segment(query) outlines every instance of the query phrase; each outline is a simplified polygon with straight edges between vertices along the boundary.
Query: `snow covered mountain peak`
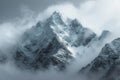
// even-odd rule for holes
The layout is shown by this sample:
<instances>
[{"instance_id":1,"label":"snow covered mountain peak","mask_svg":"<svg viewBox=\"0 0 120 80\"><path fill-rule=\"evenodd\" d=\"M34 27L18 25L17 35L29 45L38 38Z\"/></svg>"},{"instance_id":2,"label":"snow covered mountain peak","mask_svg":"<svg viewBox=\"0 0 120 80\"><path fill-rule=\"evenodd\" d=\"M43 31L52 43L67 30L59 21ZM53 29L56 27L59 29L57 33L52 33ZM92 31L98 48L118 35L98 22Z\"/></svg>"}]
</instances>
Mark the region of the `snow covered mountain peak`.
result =
<instances>
[{"instance_id":1,"label":"snow covered mountain peak","mask_svg":"<svg viewBox=\"0 0 120 80\"><path fill-rule=\"evenodd\" d=\"M100 34L99 40L102 40L111 35L111 32L107 30L104 30L101 35Z\"/></svg>"},{"instance_id":2,"label":"snow covered mountain peak","mask_svg":"<svg viewBox=\"0 0 120 80\"><path fill-rule=\"evenodd\" d=\"M54 13L48 18L48 22L52 24L60 24L58 25L64 24L62 16L60 13L55 11L56 12L52 12Z\"/></svg>"},{"instance_id":3,"label":"snow covered mountain peak","mask_svg":"<svg viewBox=\"0 0 120 80\"><path fill-rule=\"evenodd\" d=\"M50 16L55 19L57 18L60 18L61 16L62 15L58 12L57 11L53 12L54 13Z\"/></svg>"},{"instance_id":4,"label":"snow covered mountain peak","mask_svg":"<svg viewBox=\"0 0 120 80\"><path fill-rule=\"evenodd\" d=\"M64 19L60 13L58 12L54 12L53 14L44 21L39 21L33 26L29 29L25 31L21 38L21 39L16 46L16 50L14 54L11 55L13 55L14 63L19 67L23 69L34 69L32 70L41 69L47 69L51 66L56 69L64 70L68 64L69 65L76 57L76 54L84 54L85 51L84 50L89 48L89 49L88 52L91 48L94 52L94 48L100 44L93 45L91 44L95 44L97 42L101 44L101 38L104 42L104 37L105 39L107 35L108 37L109 32L108 31L104 31L102 35L99 37L91 30L82 26L82 24L76 19L69 19L69 21L64 21ZM84 51L84 52L82 52L82 49ZM88 46L89 44L89 47Z\"/></svg>"},{"instance_id":5,"label":"snow covered mountain peak","mask_svg":"<svg viewBox=\"0 0 120 80\"><path fill-rule=\"evenodd\" d=\"M73 57L72 54L73 54L70 48L69 50L70 45L71 46L76 47L76 48L80 46L85 46L97 35L89 29L82 27L82 26L77 19L71 20L71 22L70 23L64 22L64 21L61 14L57 12L54 12L46 21L42 22L39 21L37 24L30 29L25 32L22 38L20 43L19 44L16 52L14 55L15 62L19 67L26 68L38 69L41 68L48 68L50 64L51 65L56 66L60 69L66 68L65 67L65 65L69 63Z\"/></svg>"}]
</instances>

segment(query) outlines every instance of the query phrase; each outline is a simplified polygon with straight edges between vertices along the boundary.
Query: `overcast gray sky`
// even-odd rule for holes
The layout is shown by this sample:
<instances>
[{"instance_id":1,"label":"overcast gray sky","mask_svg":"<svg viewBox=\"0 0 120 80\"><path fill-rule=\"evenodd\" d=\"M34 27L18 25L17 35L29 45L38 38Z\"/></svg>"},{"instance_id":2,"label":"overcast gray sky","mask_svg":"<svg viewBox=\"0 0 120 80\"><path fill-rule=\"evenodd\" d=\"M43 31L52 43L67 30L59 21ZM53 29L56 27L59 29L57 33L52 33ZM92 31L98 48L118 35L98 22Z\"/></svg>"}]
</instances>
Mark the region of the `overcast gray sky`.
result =
<instances>
[{"instance_id":1,"label":"overcast gray sky","mask_svg":"<svg viewBox=\"0 0 120 80\"><path fill-rule=\"evenodd\" d=\"M0 23L4 21L14 19L12 18L19 17L21 14L20 9L22 5L24 5L28 7L32 10L36 12L41 11L42 11L51 5L56 4L61 4L66 2L70 2L76 5L79 3L84 2L82 1L87 1L85 0L0 0Z\"/></svg>"}]
</instances>

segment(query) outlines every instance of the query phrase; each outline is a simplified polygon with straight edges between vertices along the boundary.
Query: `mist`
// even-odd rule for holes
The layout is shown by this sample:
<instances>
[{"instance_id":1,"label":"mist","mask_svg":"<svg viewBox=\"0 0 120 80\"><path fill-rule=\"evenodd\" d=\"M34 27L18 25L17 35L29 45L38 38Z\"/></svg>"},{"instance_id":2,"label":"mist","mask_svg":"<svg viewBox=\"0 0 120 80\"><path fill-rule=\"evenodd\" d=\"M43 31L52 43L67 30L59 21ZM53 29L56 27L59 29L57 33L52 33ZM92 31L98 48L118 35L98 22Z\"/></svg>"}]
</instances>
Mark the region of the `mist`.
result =
<instances>
[{"instance_id":1,"label":"mist","mask_svg":"<svg viewBox=\"0 0 120 80\"><path fill-rule=\"evenodd\" d=\"M79 79L79 75L76 74L80 69L84 67L88 64L98 56L101 49L105 44L110 42L114 39L120 36L120 22L119 24L120 18L120 0L93 0L91 1L87 1L83 3L76 7L74 4L70 3L63 3L58 5L54 5L50 6L42 12L36 13L30 9L26 6L22 6L21 9L21 13L24 15L21 17L15 18L15 19L8 22L4 22L0 24L0 50L1 52L9 57L10 54L12 54L12 51L15 46L19 41L22 35L26 30L31 28L33 26L39 21L43 21L47 18L55 11L57 11L61 13L65 21L69 20L68 19L68 18L73 19L77 18L81 23L83 26L88 28L94 31L97 35L98 37L102 32L104 30L108 30L114 34L115 35L111 38L108 38L102 45L96 48L96 45L99 43L96 43L89 48L85 47L82 46L78 48L74 48L70 49L73 53L77 54L77 57L75 54L75 61L70 64L72 65L67 66L67 70L63 72L59 72L51 68L45 71L31 72L32 71L23 70L23 71L19 69L10 61L4 64L0 64L0 80L85 80L87 79L81 78ZM90 55L91 52L94 55ZM75 53L78 52L80 53Z\"/></svg>"}]
</instances>

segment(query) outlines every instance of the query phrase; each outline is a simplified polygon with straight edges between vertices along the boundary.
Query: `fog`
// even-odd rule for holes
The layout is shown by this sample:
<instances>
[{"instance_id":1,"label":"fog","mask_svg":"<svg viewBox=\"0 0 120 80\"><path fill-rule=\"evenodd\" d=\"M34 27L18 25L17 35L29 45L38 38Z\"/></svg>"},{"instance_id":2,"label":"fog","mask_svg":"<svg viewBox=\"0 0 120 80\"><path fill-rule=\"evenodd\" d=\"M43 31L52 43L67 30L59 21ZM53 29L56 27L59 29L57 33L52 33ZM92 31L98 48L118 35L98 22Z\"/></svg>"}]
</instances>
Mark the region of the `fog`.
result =
<instances>
[{"instance_id":1,"label":"fog","mask_svg":"<svg viewBox=\"0 0 120 80\"><path fill-rule=\"evenodd\" d=\"M24 6L21 9L21 11L23 15L20 19L20 17L16 18L15 19L8 22L4 22L0 24L0 51L8 56L11 55L12 51L14 47L17 43L21 37L21 36L24 32L25 31L33 26L40 20L44 20L49 16L55 11L57 11L61 13L66 21L68 17L72 19L76 18L80 21L82 25L91 29L92 30L99 36L103 30L108 30L112 32L115 36L111 38L110 37L108 42L107 40L106 43L107 43L113 40L113 38L119 37L120 33L119 34L120 26L120 22L119 24L120 18L120 0L93 0L91 1L87 1L79 6L77 7L70 3L66 3L58 5L54 5L50 6L45 10L42 12L38 13L34 13L34 11L30 10L28 7ZM75 57L76 60L68 66L67 70L63 72L58 72L55 70L51 68L45 71L32 72L30 71L24 70L20 70L17 68L15 66L12 62L13 61L9 61L5 64L0 64L0 80L84 80L84 78L79 78L79 74L77 77L77 72L83 67L85 66L98 56L101 49L104 45L105 43L104 44L96 48L96 45L94 45L90 48L83 47L79 47L78 51L80 49L81 49L78 54L80 56ZM76 49L73 48L73 53L75 53ZM92 53L93 55L89 54Z\"/></svg>"}]
</instances>

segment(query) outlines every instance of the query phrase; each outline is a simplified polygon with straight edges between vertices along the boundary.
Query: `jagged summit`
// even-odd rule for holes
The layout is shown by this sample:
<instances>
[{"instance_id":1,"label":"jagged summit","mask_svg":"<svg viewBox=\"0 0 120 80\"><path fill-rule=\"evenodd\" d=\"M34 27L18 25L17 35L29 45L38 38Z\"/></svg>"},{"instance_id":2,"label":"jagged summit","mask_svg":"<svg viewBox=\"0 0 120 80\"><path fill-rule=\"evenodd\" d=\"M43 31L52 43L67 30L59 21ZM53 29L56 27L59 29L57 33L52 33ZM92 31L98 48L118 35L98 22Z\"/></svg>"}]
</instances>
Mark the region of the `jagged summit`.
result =
<instances>
[{"instance_id":1,"label":"jagged summit","mask_svg":"<svg viewBox=\"0 0 120 80\"><path fill-rule=\"evenodd\" d=\"M52 12L54 13L49 17L47 21L52 24L64 24L62 16L60 13L55 11L56 12Z\"/></svg>"},{"instance_id":2,"label":"jagged summit","mask_svg":"<svg viewBox=\"0 0 120 80\"><path fill-rule=\"evenodd\" d=\"M53 18L60 18L61 16L62 15L58 12L57 11L53 12L54 13L50 16Z\"/></svg>"}]
</instances>

